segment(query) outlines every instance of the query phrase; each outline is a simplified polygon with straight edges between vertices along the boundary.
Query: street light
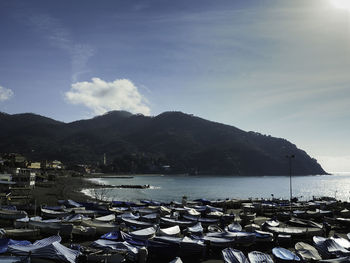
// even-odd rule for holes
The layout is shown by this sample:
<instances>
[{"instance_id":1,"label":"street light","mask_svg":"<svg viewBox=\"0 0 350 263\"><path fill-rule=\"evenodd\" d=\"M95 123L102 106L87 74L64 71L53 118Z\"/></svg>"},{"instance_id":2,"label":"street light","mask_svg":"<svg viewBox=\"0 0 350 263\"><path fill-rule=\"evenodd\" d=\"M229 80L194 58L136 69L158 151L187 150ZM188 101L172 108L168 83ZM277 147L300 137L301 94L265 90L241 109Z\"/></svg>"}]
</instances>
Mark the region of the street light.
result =
<instances>
[{"instance_id":1,"label":"street light","mask_svg":"<svg viewBox=\"0 0 350 263\"><path fill-rule=\"evenodd\" d=\"M290 184L290 213L292 213L292 158L295 158L295 155L293 154L289 155L286 155L286 159L287 157L289 161L289 168Z\"/></svg>"}]
</instances>

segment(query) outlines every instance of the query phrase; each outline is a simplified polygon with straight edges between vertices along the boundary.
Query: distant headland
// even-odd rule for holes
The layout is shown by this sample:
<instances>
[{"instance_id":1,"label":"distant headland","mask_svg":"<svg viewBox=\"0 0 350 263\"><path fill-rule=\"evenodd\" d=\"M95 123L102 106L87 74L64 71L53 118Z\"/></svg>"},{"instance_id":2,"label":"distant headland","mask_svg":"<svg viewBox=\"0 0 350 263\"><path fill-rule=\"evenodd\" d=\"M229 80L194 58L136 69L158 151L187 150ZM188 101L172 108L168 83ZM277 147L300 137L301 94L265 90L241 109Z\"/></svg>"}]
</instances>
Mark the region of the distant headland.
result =
<instances>
[{"instance_id":1,"label":"distant headland","mask_svg":"<svg viewBox=\"0 0 350 263\"><path fill-rule=\"evenodd\" d=\"M289 161L287 155L293 154L293 175L313 175L326 173L317 161L295 145L282 138L277 138L251 131L247 132L235 127L203 119L192 115L179 112L166 112L153 117L132 114L124 111L114 111L89 119L66 123L31 113L13 114L0 113L0 148L2 153L20 153L32 161L53 160L58 160L68 165L83 164L99 172L126 173L171 173L241 175L281 175L289 173Z\"/></svg>"}]
</instances>

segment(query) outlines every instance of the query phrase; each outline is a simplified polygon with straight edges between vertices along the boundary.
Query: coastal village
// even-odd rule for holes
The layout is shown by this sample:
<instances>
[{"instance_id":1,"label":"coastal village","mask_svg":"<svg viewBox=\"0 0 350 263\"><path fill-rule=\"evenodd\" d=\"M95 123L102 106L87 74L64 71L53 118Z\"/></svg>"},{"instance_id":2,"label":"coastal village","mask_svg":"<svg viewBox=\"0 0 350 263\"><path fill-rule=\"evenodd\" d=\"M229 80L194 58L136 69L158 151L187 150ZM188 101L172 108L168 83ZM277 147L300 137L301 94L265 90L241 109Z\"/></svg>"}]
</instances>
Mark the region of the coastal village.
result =
<instances>
[{"instance_id":1,"label":"coastal village","mask_svg":"<svg viewBox=\"0 0 350 263\"><path fill-rule=\"evenodd\" d=\"M0 262L149 262L230 262L252 263L289 262L350 262L350 204L330 197L321 197L306 201L277 199L272 196L270 199L240 199L208 200L204 198L189 201L185 195L181 201L164 202L152 200L111 201L88 197L79 192L90 173L97 171L88 166L82 165L68 167L58 160L37 162L29 162L22 154L1 154L0 169L1 201L0 218L0 253L5 255L0 257ZM98 187L96 184L87 187Z\"/></svg>"},{"instance_id":2,"label":"coastal village","mask_svg":"<svg viewBox=\"0 0 350 263\"><path fill-rule=\"evenodd\" d=\"M76 177L91 173L91 166L85 165L73 165L66 167L61 161L57 160L47 161L48 160L34 162L29 160L24 156L18 153L4 153L0 155L0 188L1 192L0 199L2 205L27 205L34 200L32 200L32 191L37 187L51 187L59 177L70 176Z\"/></svg>"}]
</instances>

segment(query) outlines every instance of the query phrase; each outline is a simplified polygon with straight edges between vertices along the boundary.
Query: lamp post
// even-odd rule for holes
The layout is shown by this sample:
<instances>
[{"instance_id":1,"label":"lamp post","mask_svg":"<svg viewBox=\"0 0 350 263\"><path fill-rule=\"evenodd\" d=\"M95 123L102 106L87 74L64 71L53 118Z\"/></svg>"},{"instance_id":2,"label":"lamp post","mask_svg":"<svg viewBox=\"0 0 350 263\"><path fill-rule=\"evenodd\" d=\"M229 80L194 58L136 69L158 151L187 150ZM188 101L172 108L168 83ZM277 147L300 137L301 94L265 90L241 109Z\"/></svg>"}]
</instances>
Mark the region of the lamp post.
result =
<instances>
[{"instance_id":1,"label":"lamp post","mask_svg":"<svg viewBox=\"0 0 350 263\"><path fill-rule=\"evenodd\" d=\"M293 154L289 155L286 155L286 159L287 157L289 161L289 168L290 184L290 213L292 213L292 158L295 158L295 155Z\"/></svg>"}]
</instances>

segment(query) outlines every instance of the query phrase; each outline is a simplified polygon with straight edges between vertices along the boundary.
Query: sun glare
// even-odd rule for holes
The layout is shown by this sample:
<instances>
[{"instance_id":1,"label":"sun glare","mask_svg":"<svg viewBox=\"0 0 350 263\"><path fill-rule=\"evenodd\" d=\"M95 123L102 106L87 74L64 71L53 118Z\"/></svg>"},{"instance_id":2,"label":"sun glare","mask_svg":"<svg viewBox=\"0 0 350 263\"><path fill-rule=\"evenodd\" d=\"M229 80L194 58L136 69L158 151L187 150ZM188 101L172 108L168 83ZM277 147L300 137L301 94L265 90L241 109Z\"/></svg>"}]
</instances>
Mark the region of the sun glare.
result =
<instances>
[{"instance_id":1,"label":"sun glare","mask_svg":"<svg viewBox=\"0 0 350 263\"><path fill-rule=\"evenodd\" d=\"M336 8L343 9L350 11L350 0L330 0L331 4Z\"/></svg>"}]
</instances>

